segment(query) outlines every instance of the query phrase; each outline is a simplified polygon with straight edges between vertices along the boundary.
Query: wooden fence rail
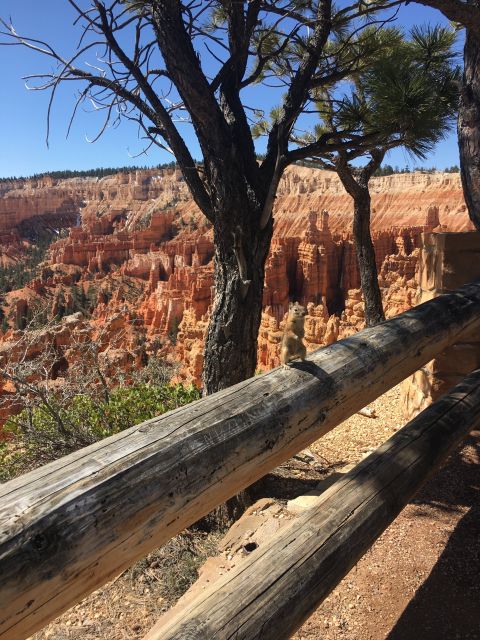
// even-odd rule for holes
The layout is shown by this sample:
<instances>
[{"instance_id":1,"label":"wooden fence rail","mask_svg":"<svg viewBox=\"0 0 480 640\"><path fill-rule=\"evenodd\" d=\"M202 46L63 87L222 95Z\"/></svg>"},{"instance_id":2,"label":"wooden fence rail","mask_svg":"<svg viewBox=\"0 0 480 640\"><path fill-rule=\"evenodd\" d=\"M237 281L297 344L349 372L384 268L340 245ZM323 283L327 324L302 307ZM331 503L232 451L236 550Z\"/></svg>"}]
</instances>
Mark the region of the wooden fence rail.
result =
<instances>
[{"instance_id":1,"label":"wooden fence rail","mask_svg":"<svg viewBox=\"0 0 480 640\"><path fill-rule=\"evenodd\" d=\"M432 405L322 494L316 505L275 536L268 546L255 550L242 562L195 598L169 611L147 635L145 640L286 640L294 633L353 566L394 519L420 487L470 431L480 425L480 369L456 386L451 393Z\"/></svg>"},{"instance_id":2,"label":"wooden fence rail","mask_svg":"<svg viewBox=\"0 0 480 640\"><path fill-rule=\"evenodd\" d=\"M333 428L346 418L422 366L449 345L470 332L480 330L480 281L417 307L390 320L309 355L307 363L293 365L288 371L277 369L146 422L47 465L0 487L0 639L21 640L146 554Z\"/></svg>"}]
</instances>

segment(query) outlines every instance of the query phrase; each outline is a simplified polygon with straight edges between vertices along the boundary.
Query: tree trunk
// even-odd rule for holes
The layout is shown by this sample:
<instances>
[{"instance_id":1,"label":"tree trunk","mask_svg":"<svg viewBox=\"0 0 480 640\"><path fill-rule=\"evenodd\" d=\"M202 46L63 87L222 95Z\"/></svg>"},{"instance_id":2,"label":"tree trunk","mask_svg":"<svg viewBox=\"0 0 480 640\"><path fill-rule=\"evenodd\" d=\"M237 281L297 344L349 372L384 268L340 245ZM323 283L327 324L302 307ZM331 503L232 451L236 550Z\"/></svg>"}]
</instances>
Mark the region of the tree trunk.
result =
<instances>
[{"instance_id":1,"label":"tree trunk","mask_svg":"<svg viewBox=\"0 0 480 640\"><path fill-rule=\"evenodd\" d=\"M272 220L263 231L255 231L255 215L235 216L231 215L217 216L214 231L215 254L214 259L215 293L213 311L210 320L204 354L203 381L203 395L208 395L254 376L257 362L257 346L262 307L265 263L269 251L273 228ZM247 489L234 496L196 524L207 530L230 527L252 502ZM246 221L243 226L231 224L234 219Z\"/></svg>"},{"instance_id":2,"label":"tree trunk","mask_svg":"<svg viewBox=\"0 0 480 640\"><path fill-rule=\"evenodd\" d=\"M374 248L370 232L370 195L367 187L363 187L354 197L354 216L353 231L365 308L365 318L366 326L374 326L385 319L378 279Z\"/></svg>"},{"instance_id":3,"label":"tree trunk","mask_svg":"<svg viewBox=\"0 0 480 640\"><path fill-rule=\"evenodd\" d=\"M214 304L205 346L204 367L203 373L204 395L208 395L242 381L254 375L257 361L257 340L261 317L265 263L269 250L272 233L271 221L264 231L257 231L253 215L235 216L231 214L217 217L214 229L215 254L214 258L215 288ZM242 221L243 225L232 223L232 220Z\"/></svg>"},{"instance_id":4,"label":"tree trunk","mask_svg":"<svg viewBox=\"0 0 480 640\"><path fill-rule=\"evenodd\" d=\"M458 125L458 137L460 156L461 175L464 195L470 218L477 229L480 231L480 35L475 35L472 30L466 28L466 38L464 50L464 71L459 110Z\"/></svg>"}]
</instances>

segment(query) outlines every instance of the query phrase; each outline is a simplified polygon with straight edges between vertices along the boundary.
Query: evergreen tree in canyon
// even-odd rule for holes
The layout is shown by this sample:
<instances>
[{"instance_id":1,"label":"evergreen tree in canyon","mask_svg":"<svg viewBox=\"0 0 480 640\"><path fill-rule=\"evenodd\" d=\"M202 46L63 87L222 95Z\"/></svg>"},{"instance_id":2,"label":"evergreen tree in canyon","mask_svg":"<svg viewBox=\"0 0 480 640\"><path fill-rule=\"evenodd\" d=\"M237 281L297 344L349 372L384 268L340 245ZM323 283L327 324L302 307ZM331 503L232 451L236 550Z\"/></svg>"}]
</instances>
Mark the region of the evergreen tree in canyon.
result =
<instances>
[{"instance_id":1,"label":"evergreen tree in canyon","mask_svg":"<svg viewBox=\"0 0 480 640\"><path fill-rule=\"evenodd\" d=\"M20 36L10 24L4 22L3 38L9 43L29 48L52 62L55 70L30 76L28 80L37 89L51 89L52 102L59 84L79 80L81 88L74 111L86 100L106 116L98 138L108 125L123 117L136 122L148 145L156 144L174 155L196 204L213 225L215 249L215 299L205 347L204 390L208 394L254 375L264 282L264 269L273 231L272 209L278 184L285 168L293 162L352 147L360 148L384 137L376 128L364 134L355 128L320 132L303 145L297 141L309 123L309 112L315 109L317 93L348 77L363 60L369 60L375 52L378 39L360 36L371 19L378 29L389 17L377 17L376 11L385 5L379 0L355 3L333 10L331 0L220 0L216 1L142 0L63 0L71 5L81 37L77 49L64 54L37 38ZM188 126L193 131L203 156L197 164L180 130ZM265 155L259 163L254 144L254 133L265 136ZM262 110L266 101L277 105L268 116Z\"/></svg>"},{"instance_id":2,"label":"evergreen tree in canyon","mask_svg":"<svg viewBox=\"0 0 480 640\"><path fill-rule=\"evenodd\" d=\"M397 29L372 30L371 37L378 40L375 59L365 63L352 74L349 93L342 94L324 88L318 95L317 108L322 121L316 135L326 132L356 131L364 140L372 131L378 134L371 145L357 147L354 139L346 140L343 148L320 159L323 167L337 172L343 185L354 201L353 233L365 306L365 319L368 327L384 320L384 316L370 225L371 203L369 181L379 168L388 150L402 146L412 155L424 159L427 153L447 132L457 111L458 99L459 70L453 63L455 55L453 48L456 33L451 29L436 27L414 27L407 41ZM352 165L351 160L364 159L363 166Z\"/></svg>"}]
</instances>

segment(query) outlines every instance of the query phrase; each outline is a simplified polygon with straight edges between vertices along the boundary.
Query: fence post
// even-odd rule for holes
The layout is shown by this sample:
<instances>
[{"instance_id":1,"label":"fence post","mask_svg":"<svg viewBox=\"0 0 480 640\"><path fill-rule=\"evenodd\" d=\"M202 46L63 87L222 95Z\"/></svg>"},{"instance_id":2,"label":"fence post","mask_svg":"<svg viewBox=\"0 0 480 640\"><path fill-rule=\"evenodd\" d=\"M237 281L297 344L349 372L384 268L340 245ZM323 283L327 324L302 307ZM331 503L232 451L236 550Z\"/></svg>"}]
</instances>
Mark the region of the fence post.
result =
<instances>
[{"instance_id":1,"label":"fence post","mask_svg":"<svg viewBox=\"0 0 480 640\"><path fill-rule=\"evenodd\" d=\"M422 241L419 259L419 270L418 274L419 288L417 304L426 302L444 293L449 293L469 282L480 279L480 233L473 231L458 233L432 232L422 234ZM480 333L474 332L450 346L432 360L406 379L401 386L401 402L403 414L406 420L410 420L457 384L467 374L480 366Z\"/></svg>"}]
</instances>

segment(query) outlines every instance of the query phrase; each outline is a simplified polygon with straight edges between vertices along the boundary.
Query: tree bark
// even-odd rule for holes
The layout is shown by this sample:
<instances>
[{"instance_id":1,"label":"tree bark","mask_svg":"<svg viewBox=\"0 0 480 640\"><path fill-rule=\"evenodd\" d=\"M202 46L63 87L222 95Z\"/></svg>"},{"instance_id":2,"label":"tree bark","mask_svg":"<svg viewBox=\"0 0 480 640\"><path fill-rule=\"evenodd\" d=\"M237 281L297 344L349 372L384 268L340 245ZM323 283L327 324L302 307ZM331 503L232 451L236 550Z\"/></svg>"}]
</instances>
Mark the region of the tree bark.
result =
<instances>
[{"instance_id":1,"label":"tree bark","mask_svg":"<svg viewBox=\"0 0 480 640\"><path fill-rule=\"evenodd\" d=\"M470 29L466 29L466 38L464 50L464 70L459 109L458 126L458 138L460 154L460 162L462 183L469 216L476 228L480 232L480 33L475 33Z\"/></svg>"},{"instance_id":2,"label":"tree bark","mask_svg":"<svg viewBox=\"0 0 480 640\"><path fill-rule=\"evenodd\" d=\"M437 9L443 13L448 20L462 24L465 27L471 29L480 33L480 14L479 9L480 5L479 0L469 0L465 1L453 0L414 0L419 4Z\"/></svg>"},{"instance_id":3,"label":"tree bark","mask_svg":"<svg viewBox=\"0 0 480 640\"><path fill-rule=\"evenodd\" d=\"M218 217L214 229L215 254L214 259L215 291L214 304L205 345L205 355L203 375L204 396L228 387L254 375L257 361L257 338L261 318L265 264L269 249L273 227L271 220L264 231L258 230L258 213L255 221L244 211L242 217L231 215ZM236 219L244 224L231 224Z\"/></svg>"},{"instance_id":4,"label":"tree bark","mask_svg":"<svg viewBox=\"0 0 480 640\"><path fill-rule=\"evenodd\" d=\"M340 152L335 167L344 187L353 199L354 208L353 234L359 268L361 285L364 301L365 326L373 326L385 320L380 290L378 282L378 274L374 248L370 230L371 201L368 184L371 177L380 165L385 154L385 149L379 148L370 150L371 160L362 170L356 178L354 172Z\"/></svg>"},{"instance_id":5,"label":"tree bark","mask_svg":"<svg viewBox=\"0 0 480 640\"><path fill-rule=\"evenodd\" d=\"M370 231L370 196L368 187L363 187L354 195L354 212L353 233L360 274L361 287L364 299L366 326L373 326L385 320L378 277L374 247Z\"/></svg>"}]
</instances>

